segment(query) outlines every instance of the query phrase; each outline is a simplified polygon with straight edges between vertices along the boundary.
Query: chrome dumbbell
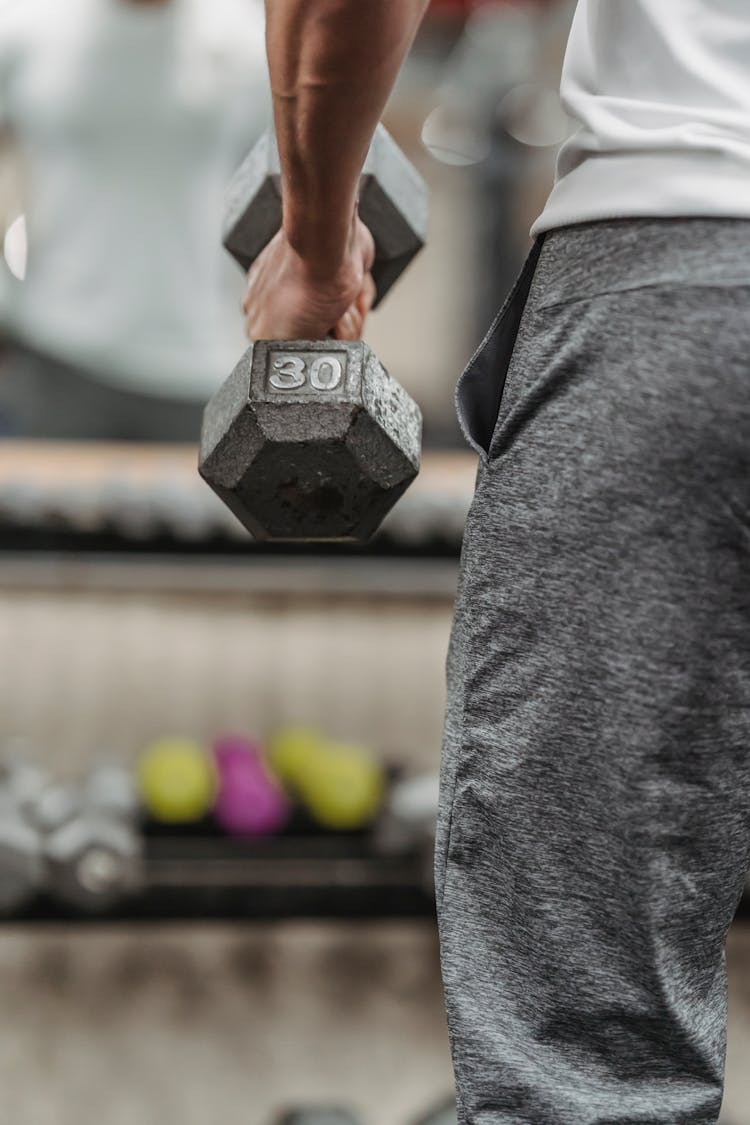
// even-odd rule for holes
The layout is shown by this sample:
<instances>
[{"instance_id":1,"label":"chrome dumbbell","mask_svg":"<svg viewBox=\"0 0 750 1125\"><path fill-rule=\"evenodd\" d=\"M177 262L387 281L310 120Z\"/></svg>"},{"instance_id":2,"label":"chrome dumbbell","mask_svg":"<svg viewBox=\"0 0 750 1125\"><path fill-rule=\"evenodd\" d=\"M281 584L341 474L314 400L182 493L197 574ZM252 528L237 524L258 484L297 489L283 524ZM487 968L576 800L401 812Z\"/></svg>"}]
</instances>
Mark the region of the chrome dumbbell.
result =
<instances>
[{"instance_id":1,"label":"chrome dumbbell","mask_svg":"<svg viewBox=\"0 0 750 1125\"><path fill-rule=\"evenodd\" d=\"M43 888L45 876L42 836L29 813L39 795L50 781L44 771L21 760L10 759L0 764L0 915L13 914L28 904Z\"/></svg>"},{"instance_id":2,"label":"chrome dumbbell","mask_svg":"<svg viewBox=\"0 0 750 1125\"><path fill-rule=\"evenodd\" d=\"M87 912L97 912L109 909L142 886L142 841L138 826L138 802L129 772L117 766L101 766L96 769L76 791L74 804L65 818L54 826L44 837L44 851L50 891L61 902Z\"/></svg>"}]
</instances>

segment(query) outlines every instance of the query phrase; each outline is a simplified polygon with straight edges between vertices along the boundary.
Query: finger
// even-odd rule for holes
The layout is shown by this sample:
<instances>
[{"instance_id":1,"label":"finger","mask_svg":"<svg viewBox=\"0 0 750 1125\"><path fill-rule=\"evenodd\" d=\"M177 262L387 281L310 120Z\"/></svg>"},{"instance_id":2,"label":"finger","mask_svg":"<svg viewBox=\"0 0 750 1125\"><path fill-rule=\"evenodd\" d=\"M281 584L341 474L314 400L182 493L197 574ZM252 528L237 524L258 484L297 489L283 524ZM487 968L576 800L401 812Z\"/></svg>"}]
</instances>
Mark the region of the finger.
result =
<instances>
[{"instance_id":1,"label":"finger","mask_svg":"<svg viewBox=\"0 0 750 1125\"><path fill-rule=\"evenodd\" d=\"M254 296L247 294L243 302L244 323L245 333L248 339L252 341L258 338L258 331L260 324L261 317L257 302Z\"/></svg>"},{"instance_id":2,"label":"finger","mask_svg":"<svg viewBox=\"0 0 750 1125\"><path fill-rule=\"evenodd\" d=\"M341 340L348 340L352 341L358 339L360 334L358 322L359 318L353 309L349 309L339 320L334 328L334 337Z\"/></svg>"},{"instance_id":3,"label":"finger","mask_svg":"<svg viewBox=\"0 0 750 1125\"><path fill-rule=\"evenodd\" d=\"M267 250L267 247L256 260L251 265L246 273L245 288L244 294L242 300L242 309L246 316L250 316L250 310L251 304L256 298L260 281L262 277L261 273L262 263Z\"/></svg>"},{"instance_id":4,"label":"finger","mask_svg":"<svg viewBox=\"0 0 750 1125\"><path fill-rule=\"evenodd\" d=\"M369 272L365 277L361 291L355 301L355 304L364 324L365 319L371 310L375 300L377 292L376 286L371 274Z\"/></svg>"},{"instance_id":5,"label":"finger","mask_svg":"<svg viewBox=\"0 0 750 1125\"><path fill-rule=\"evenodd\" d=\"M373 236L370 230L360 219L358 223L358 239L362 256L364 269L366 273L370 272L375 260L375 244Z\"/></svg>"},{"instance_id":6,"label":"finger","mask_svg":"<svg viewBox=\"0 0 750 1125\"><path fill-rule=\"evenodd\" d=\"M363 319L356 306L357 305L351 305L335 324L333 330L333 337L340 340L356 340L360 339Z\"/></svg>"},{"instance_id":7,"label":"finger","mask_svg":"<svg viewBox=\"0 0 750 1125\"><path fill-rule=\"evenodd\" d=\"M248 339L252 340L254 337L253 327L257 317L251 301L246 297L242 304L242 309L244 316L245 332Z\"/></svg>"}]
</instances>

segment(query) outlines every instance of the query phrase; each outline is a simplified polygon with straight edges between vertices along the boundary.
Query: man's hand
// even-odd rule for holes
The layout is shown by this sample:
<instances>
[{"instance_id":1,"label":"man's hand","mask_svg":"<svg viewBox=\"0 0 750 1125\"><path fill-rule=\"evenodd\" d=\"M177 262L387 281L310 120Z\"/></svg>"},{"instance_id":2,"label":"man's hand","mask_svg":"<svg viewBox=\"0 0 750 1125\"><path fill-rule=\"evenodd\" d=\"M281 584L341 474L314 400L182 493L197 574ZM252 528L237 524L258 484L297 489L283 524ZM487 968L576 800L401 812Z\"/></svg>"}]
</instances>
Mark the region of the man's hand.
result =
<instances>
[{"instance_id":1,"label":"man's hand","mask_svg":"<svg viewBox=\"0 0 750 1125\"><path fill-rule=\"evenodd\" d=\"M243 303L247 333L251 340L267 339L316 340L332 335L337 339L354 340L361 338L365 321L375 298L375 286L370 272L375 254L372 236L360 219L355 217L345 257L333 270L316 269L296 252L282 228L258 257L249 271L247 288Z\"/></svg>"}]
</instances>

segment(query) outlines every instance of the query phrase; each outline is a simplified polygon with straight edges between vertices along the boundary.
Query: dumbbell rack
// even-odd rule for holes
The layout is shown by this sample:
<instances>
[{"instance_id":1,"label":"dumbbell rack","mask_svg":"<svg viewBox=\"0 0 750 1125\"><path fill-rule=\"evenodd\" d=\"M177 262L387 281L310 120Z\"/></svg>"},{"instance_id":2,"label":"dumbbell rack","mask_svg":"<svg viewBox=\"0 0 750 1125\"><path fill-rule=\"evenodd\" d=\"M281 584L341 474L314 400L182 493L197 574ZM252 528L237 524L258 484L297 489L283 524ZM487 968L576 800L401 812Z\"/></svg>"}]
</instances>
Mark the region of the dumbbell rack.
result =
<instances>
[{"instance_id":1,"label":"dumbbell rack","mask_svg":"<svg viewBox=\"0 0 750 1125\"><path fill-rule=\"evenodd\" d=\"M146 836L143 889L106 913L107 921L143 922L168 919L263 920L299 917L362 918L428 917L434 912L434 902L424 883L424 856L417 851L393 856L380 855L367 834L285 836L262 842L245 843L214 835L173 836L160 834ZM62 918L83 923L101 920L97 914L84 914L62 906L47 896L41 896L11 921L58 921Z\"/></svg>"},{"instance_id":2,"label":"dumbbell rack","mask_svg":"<svg viewBox=\"0 0 750 1125\"><path fill-rule=\"evenodd\" d=\"M448 606L454 585L460 533L476 469L472 457L461 454L427 455L421 477L392 514L371 548L345 548L326 554L313 547L288 551L253 543L196 475L194 451L175 447L111 447L16 443L0 448L0 592L57 598L69 591L115 591L115 597L137 600L167 593L181 596L245 595L249 589L264 600L310 596L312 588L333 604L339 599L429 601ZM302 823L270 841L246 843L222 837L208 824L178 835L145 825L145 886L105 917L133 921L171 918L388 917L427 916L435 909L426 887L424 851L389 856L380 853L370 834L321 834ZM27 908L19 920L87 919L42 896Z\"/></svg>"},{"instance_id":3,"label":"dumbbell rack","mask_svg":"<svg viewBox=\"0 0 750 1125\"><path fill-rule=\"evenodd\" d=\"M238 556L245 558L284 557L289 548L253 542L236 519L197 475L195 449L181 446L102 445L97 443L7 442L0 446L0 545L3 551L68 551ZM365 555L439 555L456 558L473 487L476 459L466 452L426 453L419 477L387 518L372 543L365 548L337 544L335 556ZM316 545L294 547L296 558L324 553Z\"/></svg>"},{"instance_id":4,"label":"dumbbell rack","mask_svg":"<svg viewBox=\"0 0 750 1125\"><path fill-rule=\"evenodd\" d=\"M82 588L99 592L115 586L118 597L158 596L166 587L177 593L254 590L275 604L285 591L306 595L312 584L330 600L338 597L426 599L449 605L455 578L461 526L473 484L475 459L462 454L427 455L422 475L390 516L381 536L367 550L347 548L327 556L302 547L292 555L251 543L195 474L195 451L176 448L101 447L7 442L0 450L0 596L9 604L18 593L39 592L48 600ZM107 917L150 920L161 918L272 918L296 916L379 917L424 916L435 909L425 886L424 856L413 853L390 857L380 854L369 835L323 836L300 826L268 843L245 844L219 837L208 825L184 836L146 830L146 888ZM69 917L52 901L40 897L21 917L41 920ZM748 896L739 909L748 912Z\"/></svg>"}]
</instances>

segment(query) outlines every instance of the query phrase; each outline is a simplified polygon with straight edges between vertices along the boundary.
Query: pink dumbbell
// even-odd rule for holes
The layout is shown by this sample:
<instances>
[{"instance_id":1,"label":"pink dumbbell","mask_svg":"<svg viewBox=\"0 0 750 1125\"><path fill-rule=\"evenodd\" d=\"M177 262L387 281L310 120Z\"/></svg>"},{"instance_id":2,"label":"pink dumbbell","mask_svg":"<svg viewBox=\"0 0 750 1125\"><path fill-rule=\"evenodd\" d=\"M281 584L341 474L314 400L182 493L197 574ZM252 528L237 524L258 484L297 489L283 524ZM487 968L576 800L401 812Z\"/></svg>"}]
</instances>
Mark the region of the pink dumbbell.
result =
<instances>
[{"instance_id":1,"label":"pink dumbbell","mask_svg":"<svg viewBox=\"0 0 750 1125\"><path fill-rule=\"evenodd\" d=\"M213 749L218 777L218 785L213 811L216 822L229 834L241 836L263 836L273 834L281 830L289 819L290 805L281 787L266 767L259 747L249 740L238 736L227 736L216 740Z\"/></svg>"}]
</instances>

